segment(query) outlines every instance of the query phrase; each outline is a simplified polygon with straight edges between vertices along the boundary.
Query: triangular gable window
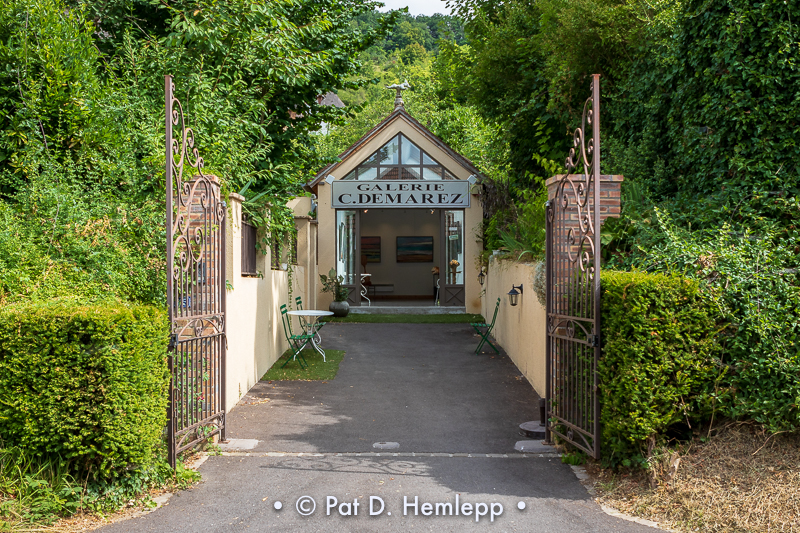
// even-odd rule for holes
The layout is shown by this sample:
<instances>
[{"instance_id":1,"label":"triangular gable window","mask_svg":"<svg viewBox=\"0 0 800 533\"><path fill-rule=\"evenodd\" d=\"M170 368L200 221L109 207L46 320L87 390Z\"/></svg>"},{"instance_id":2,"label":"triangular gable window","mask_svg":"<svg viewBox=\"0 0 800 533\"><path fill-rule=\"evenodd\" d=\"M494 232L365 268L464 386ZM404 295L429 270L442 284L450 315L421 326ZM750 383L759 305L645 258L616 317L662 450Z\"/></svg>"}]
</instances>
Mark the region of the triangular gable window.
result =
<instances>
[{"instance_id":1,"label":"triangular gable window","mask_svg":"<svg viewBox=\"0 0 800 533\"><path fill-rule=\"evenodd\" d=\"M370 180L440 180L444 179L453 180L457 178L402 134L398 134L382 147L366 159L355 169L342 179L363 181Z\"/></svg>"}]
</instances>

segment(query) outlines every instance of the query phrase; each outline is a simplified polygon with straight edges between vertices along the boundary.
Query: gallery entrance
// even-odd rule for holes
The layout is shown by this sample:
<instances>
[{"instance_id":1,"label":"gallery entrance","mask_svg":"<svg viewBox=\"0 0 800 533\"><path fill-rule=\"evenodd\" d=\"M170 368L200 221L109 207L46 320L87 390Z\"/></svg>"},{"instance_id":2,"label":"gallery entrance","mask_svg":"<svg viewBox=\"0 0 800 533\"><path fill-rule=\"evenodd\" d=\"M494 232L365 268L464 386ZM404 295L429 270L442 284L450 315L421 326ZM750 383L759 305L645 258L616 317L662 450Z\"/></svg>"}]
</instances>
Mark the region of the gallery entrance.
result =
<instances>
[{"instance_id":1,"label":"gallery entrance","mask_svg":"<svg viewBox=\"0 0 800 533\"><path fill-rule=\"evenodd\" d=\"M343 276L349 292L348 301L351 306L446 306L464 307L465 303L464 272L464 210L417 208L370 208L366 209L336 209L336 267L338 275Z\"/></svg>"}]
</instances>

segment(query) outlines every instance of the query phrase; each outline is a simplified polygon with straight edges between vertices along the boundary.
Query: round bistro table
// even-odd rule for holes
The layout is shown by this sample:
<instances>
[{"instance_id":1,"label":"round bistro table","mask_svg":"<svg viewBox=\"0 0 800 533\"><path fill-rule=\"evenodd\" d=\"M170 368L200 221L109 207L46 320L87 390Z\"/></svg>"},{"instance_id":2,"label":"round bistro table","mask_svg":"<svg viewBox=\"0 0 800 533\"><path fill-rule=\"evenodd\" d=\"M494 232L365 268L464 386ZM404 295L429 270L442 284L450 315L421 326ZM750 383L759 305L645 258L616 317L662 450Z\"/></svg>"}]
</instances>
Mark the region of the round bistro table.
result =
<instances>
[{"instance_id":1,"label":"round bistro table","mask_svg":"<svg viewBox=\"0 0 800 533\"><path fill-rule=\"evenodd\" d=\"M332 316L334 314L330 311L316 310L294 310L289 312L286 314L302 317L306 326L307 334L311 336L311 343L314 349L323 356L323 361L326 362L325 353L319 345L322 342L318 330L315 335L314 326L320 317ZM318 336L320 339L319 344L316 339Z\"/></svg>"}]
</instances>

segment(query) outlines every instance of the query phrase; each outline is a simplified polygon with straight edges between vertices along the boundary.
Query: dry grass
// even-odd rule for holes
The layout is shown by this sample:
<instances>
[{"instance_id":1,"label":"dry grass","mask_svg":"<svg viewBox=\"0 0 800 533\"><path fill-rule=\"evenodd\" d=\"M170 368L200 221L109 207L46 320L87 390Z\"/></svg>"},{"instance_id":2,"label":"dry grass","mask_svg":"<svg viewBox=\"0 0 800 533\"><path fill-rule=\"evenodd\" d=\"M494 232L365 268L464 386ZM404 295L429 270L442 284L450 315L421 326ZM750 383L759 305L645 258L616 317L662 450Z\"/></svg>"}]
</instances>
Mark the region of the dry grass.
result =
<instances>
[{"instance_id":1,"label":"dry grass","mask_svg":"<svg viewBox=\"0 0 800 533\"><path fill-rule=\"evenodd\" d=\"M592 466L587 467L593 477L599 501L624 513L659 522L663 526L679 531L726 532L800 532L800 435L775 434L770 436L752 424L729 424L707 442L688 444L676 452L664 451L651 462L653 466L648 474L630 475L618 474Z\"/></svg>"}]
</instances>

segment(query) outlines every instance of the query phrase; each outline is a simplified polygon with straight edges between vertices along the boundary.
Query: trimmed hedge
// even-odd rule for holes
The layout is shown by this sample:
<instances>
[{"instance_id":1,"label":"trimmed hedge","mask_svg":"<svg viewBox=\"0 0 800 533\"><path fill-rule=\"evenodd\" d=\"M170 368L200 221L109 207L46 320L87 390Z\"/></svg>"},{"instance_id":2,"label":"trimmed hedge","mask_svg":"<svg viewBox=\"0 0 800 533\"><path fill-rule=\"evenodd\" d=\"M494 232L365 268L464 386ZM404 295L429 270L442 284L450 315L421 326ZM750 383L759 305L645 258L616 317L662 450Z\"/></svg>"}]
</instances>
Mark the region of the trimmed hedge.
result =
<instances>
[{"instance_id":1,"label":"trimmed hedge","mask_svg":"<svg viewBox=\"0 0 800 533\"><path fill-rule=\"evenodd\" d=\"M12 305L0 310L0 436L6 445L15 445L31 453L47 455L57 454L69 462L73 471L108 477L131 465L149 464L160 441L166 419L169 376L166 356L169 328L165 311L154 307L120 303L86 304L70 299L58 299L45 302L28 302Z\"/></svg>"},{"instance_id":2,"label":"trimmed hedge","mask_svg":"<svg viewBox=\"0 0 800 533\"><path fill-rule=\"evenodd\" d=\"M715 401L715 385L724 373L720 336L725 327L721 310L701 291L697 282L675 275L605 271L602 275L603 319L602 323L603 355L599 364L602 410L602 441L604 460L611 465L640 465L647 455L647 449L661 439L673 424L689 424L692 428L709 419L713 410L720 407Z\"/></svg>"}]
</instances>

